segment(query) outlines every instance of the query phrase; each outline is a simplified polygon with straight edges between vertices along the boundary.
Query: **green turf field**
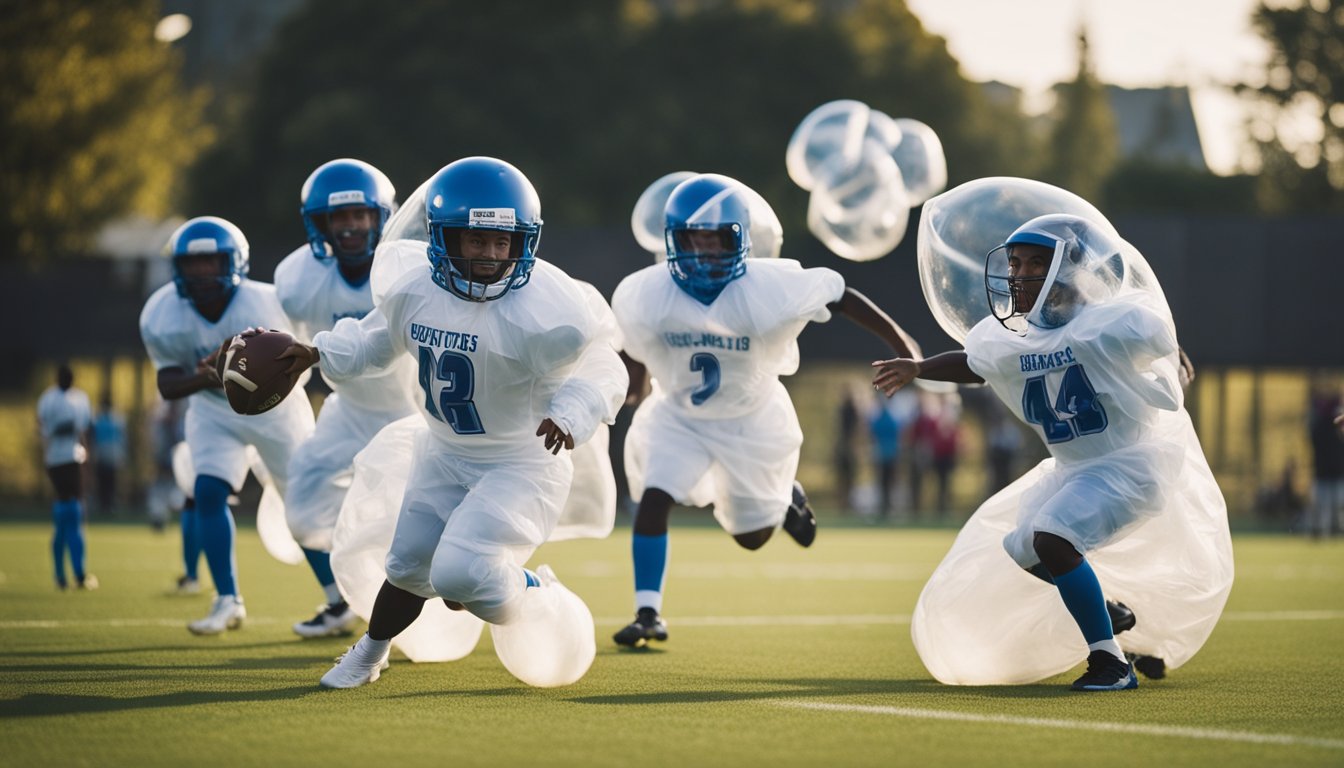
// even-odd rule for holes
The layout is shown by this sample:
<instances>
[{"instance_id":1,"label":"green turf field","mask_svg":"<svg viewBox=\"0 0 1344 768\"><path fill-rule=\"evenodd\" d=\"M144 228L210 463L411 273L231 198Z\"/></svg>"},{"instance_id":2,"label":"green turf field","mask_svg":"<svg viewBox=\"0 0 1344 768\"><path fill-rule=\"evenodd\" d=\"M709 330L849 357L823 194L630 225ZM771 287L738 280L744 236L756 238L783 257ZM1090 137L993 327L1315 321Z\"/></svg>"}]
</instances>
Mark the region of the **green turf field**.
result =
<instances>
[{"instance_id":1,"label":"green turf field","mask_svg":"<svg viewBox=\"0 0 1344 768\"><path fill-rule=\"evenodd\" d=\"M598 625L598 655L586 678L566 689L532 690L508 675L490 649L488 631L474 654L454 664L411 664L394 652L392 668L371 686L349 691L320 691L316 681L350 640L300 641L288 628L320 602L307 571L270 560L251 529L240 530L239 562L250 623L215 639L190 636L183 624L204 614L211 598L167 595L179 568L176 531L158 535L136 526L96 525L90 529L90 568L103 582L98 592L56 593L49 574L48 527L34 524L0 524L0 766L228 766L343 765L391 768L416 765L571 766L1126 765L1344 765L1344 542L1317 544L1281 537L1237 537L1237 582L1222 621L1201 653L1167 679L1117 694L1073 694L1065 688L1076 672L1029 687L949 688L930 679L912 650L908 621L921 585L952 541L951 531L824 527L815 547L805 552L784 537L755 553L739 550L723 532L705 527L675 529L666 605L672 638L650 651L617 651L607 638L631 617L627 528L605 541L548 544L533 562L547 562L591 606Z\"/></svg>"}]
</instances>

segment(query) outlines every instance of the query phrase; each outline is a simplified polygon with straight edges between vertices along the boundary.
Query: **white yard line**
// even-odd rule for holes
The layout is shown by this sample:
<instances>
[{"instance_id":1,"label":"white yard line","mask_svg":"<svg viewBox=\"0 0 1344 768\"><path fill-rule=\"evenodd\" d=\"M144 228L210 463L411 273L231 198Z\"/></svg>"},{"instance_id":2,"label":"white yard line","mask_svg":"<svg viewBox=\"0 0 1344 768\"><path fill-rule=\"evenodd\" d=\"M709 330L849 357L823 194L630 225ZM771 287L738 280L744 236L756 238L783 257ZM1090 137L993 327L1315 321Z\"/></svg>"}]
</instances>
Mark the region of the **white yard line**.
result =
<instances>
[{"instance_id":1,"label":"white yard line","mask_svg":"<svg viewBox=\"0 0 1344 768\"><path fill-rule=\"evenodd\" d=\"M1280 734L1272 734L1181 726L1168 726L1134 723L1070 720L990 714L984 714L890 706L854 705L801 701L782 701L773 703L778 706L824 711L884 715L905 718L1033 727L1063 730L1092 731L1259 744L1279 746L1303 746L1330 749L1344 749L1344 740Z\"/></svg>"}]
</instances>

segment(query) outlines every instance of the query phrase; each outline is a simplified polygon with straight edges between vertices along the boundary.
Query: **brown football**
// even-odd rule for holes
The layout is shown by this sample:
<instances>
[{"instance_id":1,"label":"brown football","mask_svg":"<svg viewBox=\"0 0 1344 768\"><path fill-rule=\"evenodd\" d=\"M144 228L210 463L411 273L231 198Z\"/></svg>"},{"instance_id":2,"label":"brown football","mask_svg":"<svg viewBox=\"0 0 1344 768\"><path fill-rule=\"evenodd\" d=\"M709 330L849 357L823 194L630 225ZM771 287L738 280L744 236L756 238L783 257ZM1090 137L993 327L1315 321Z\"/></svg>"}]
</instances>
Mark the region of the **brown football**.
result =
<instances>
[{"instance_id":1,"label":"brown football","mask_svg":"<svg viewBox=\"0 0 1344 768\"><path fill-rule=\"evenodd\" d=\"M239 414L256 415L272 409L286 397L301 376L285 373L293 361L287 358L282 360L276 358L294 342L293 336L281 331L270 330L244 338L241 334L234 337L222 348L216 363L226 396L232 409Z\"/></svg>"}]
</instances>

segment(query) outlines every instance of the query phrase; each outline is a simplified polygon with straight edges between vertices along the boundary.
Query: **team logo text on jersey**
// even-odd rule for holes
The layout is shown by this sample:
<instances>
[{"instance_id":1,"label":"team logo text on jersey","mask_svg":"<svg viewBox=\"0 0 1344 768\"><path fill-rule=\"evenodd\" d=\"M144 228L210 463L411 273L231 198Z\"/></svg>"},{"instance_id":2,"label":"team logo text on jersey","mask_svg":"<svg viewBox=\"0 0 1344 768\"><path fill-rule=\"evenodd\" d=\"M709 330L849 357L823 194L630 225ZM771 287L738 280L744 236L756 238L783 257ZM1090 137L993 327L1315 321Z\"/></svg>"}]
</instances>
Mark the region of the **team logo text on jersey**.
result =
<instances>
[{"instance_id":1,"label":"team logo text on jersey","mask_svg":"<svg viewBox=\"0 0 1344 768\"><path fill-rule=\"evenodd\" d=\"M469 352L476 351L478 344L478 336L474 334L444 330L415 323L411 323L410 328L411 339L418 343L441 348Z\"/></svg>"},{"instance_id":2,"label":"team logo text on jersey","mask_svg":"<svg viewBox=\"0 0 1344 768\"><path fill-rule=\"evenodd\" d=\"M1046 354L1028 354L1019 356L1022 372L1047 370L1072 364L1076 362L1074 355L1070 347L1066 347L1062 350Z\"/></svg>"},{"instance_id":3,"label":"team logo text on jersey","mask_svg":"<svg viewBox=\"0 0 1344 768\"><path fill-rule=\"evenodd\" d=\"M735 351L748 351L750 347L750 337L721 336L716 334L704 333L667 332L663 334L664 341L671 347L678 348L710 348Z\"/></svg>"}]
</instances>

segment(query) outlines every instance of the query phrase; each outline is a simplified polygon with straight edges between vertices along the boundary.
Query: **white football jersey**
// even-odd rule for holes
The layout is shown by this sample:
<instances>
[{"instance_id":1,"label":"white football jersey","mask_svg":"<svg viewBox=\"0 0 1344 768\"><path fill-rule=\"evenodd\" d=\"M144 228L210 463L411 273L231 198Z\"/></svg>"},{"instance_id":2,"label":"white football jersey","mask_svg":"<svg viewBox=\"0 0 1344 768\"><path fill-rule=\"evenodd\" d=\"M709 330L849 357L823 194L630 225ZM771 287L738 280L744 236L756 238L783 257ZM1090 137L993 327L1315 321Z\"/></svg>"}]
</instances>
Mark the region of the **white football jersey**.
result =
<instances>
[{"instance_id":1,"label":"white football jersey","mask_svg":"<svg viewBox=\"0 0 1344 768\"><path fill-rule=\"evenodd\" d=\"M198 361L215 351L225 340L251 327L258 326L293 333L293 329L279 302L274 286L265 283L244 279L235 292L226 309L217 322L211 323L200 314L189 300L178 295L176 286L170 282L156 290L145 304L140 317L141 336L155 370L177 366L189 373L195 372ZM190 403L206 402L231 412L222 388L208 388L191 395Z\"/></svg>"},{"instance_id":2,"label":"white football jersey","mask_svg":"<svg viewBox=\"0 0 1344 768\"><path fill-rule=\"evenodd\" d=\"M840 300L846 287L841 275L827 268L804 269L795 259L748 260L745 275L731 282L708 307L679 288L665 264L651 265L626 277L615 291L612 302L627 354L645 364L666 395L689 417L710 419L731 418L752 412L766 403L773 392L771 385L779 376L795 373L799 363L797 337L808 322L825 322L831 317L827 305Z\"/></svg>"},{"instance_id":3,"label":"white football jersey","mask_svg":"<svg viewBox=\"0 0 1344 768\"><path fill-rule=\"evenodd\" d=\"M363 370L385 366L400 355L409 355L418 373L417 402L438 442L463 459L487 462L549 457L535 431L544 418L552 418L580 443L591 437L600 422L611 423L624 397L628 379L613 345L617 330L610 310L595 292L588 292L559 268L537 259L527 284L495 300L474 303L457 297L429 280L428 269L410 271L391 285L378 307L361 321L343 320L330 332L317 334L314 341L326 370L336 380L360 375Z\"/></svg>"},{"instance_id":4,"label":"white football jersey","mask_svg":"<svg viewBox=\"0 0 1344 768\"><path fill-rule=\"evenodd\" d=\"M341 276L336 259L319 260L312 255L311 248L305 244L287 256L275 270L275 288L282 306L296 329L296 337L308 344L316 333L330 330L343 318L363 319L374 307L370 281L355 288ZM414 381L414 371L409 361L399 360L385 370L368 372L359 378L334 381L323 374L328 384L345 403L363 411L387 413L390 421L412 413L410 396Z\"/></svg>"},{"instance_id":5,"label":"white football jersey","mask_svg":"<svg viewBox=\"0 0 1344 768\"><path fill-rule=\"evenodd\" d=\"M1042 438L1051 454L1063 463L1095 458L1141 443L1157 423L1161 412L1179 410L1183 400L1177 376L1177 340L1169 323L1152 310L1138 304L1119 300L1086 308L1062 327L1047 329L1031 326L1023 337L1006 329L992 316L980 321L967 335L965 346L969 366L1023 422L1033 427Z\"/></svg>"},{"instance_id":6,"label":"white football jersey","mask_svg":"<svg viewBox=\"0 0 1344 768\"><path fill-rule=\"evenodd\" d=\"M65 391L54 385L45 390L39 398L37 406L37 416L44 444L44 460L47 467L84 462L88 454L79 438L89 429L92 419L89 399L86 393L73 386Z\"/></svg>"}]
</instances>

